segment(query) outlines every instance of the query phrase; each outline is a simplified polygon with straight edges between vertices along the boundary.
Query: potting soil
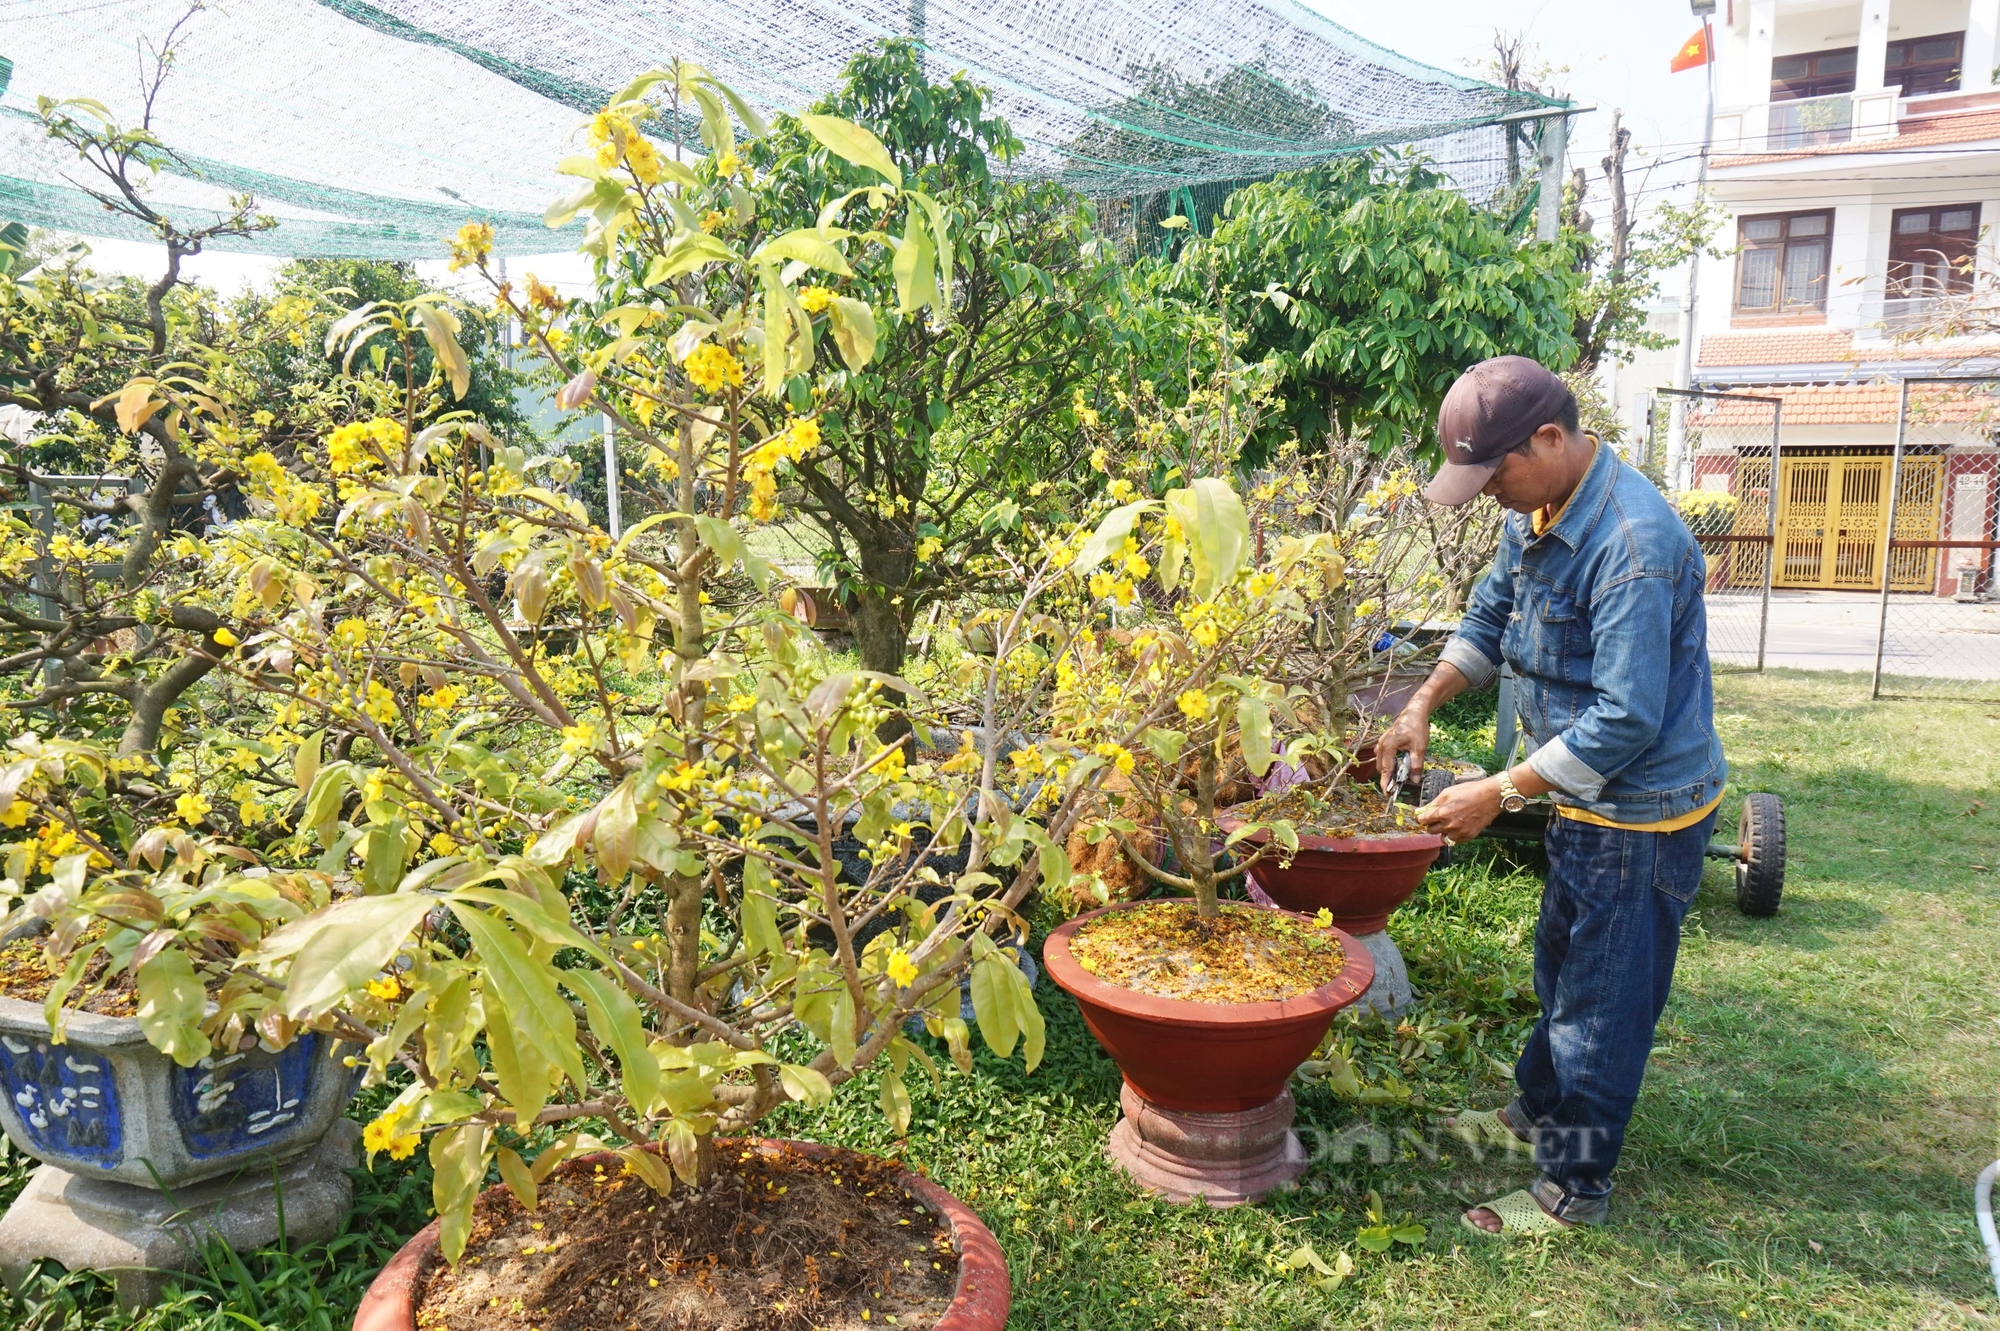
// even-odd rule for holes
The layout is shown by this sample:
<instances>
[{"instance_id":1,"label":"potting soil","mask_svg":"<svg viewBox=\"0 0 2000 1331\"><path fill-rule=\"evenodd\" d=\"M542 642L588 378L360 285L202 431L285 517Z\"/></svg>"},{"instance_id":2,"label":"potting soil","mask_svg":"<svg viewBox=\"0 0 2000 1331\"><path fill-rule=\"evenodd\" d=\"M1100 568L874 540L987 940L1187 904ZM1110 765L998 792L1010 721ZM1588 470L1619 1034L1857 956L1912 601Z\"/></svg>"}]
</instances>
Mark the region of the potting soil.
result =
<instances>
[{"instance_id":1,"label":"potting soil","mask_svg":"<svg viewBox=\"0 0 2000 1331\"><path fill-rule=\"evenodd\" d=\"M427 1277L416 1320L421 1331L792 1331L873 1331L886 1327L931 1328L951 1304L959 1261L949 1220L902 1187L900 1164L846 1153L831 1159L723 1148L716 1176L699 1189L678 1188L665 1198L621 1166L563 1165L542 1184L533 1213L508 1194L478 1207L468 1248L455 1269L438 1260Z\"/></svg>"},{"instance_id":2,"label":"potting soil","mask_svg":"<svg viewBox=\"0 0 2000 1331\"><path fill-rule=\"evenodd\" d=\"M1332 930L1288 914L1234 903L1222 903L1217 919L1201 920L1192 901L1165 901L1107 913L1083 924L1069 940L1070 954L1082 968L1104 982L1153 996L1209 1003L1271 1002L1309 993L1333 981L1346 965L1345 953Z\"/></svg>"},{"instance_id":3,"label":"potting soil","mask_svg":"<svg viewBox=\"0 0 2000 1331\"><path fill-rule=\"evenodd\" d=\"M63 972L66 962L51 963L44 953L44 940L30 937L0 946L0 995L41 1004ZM65 1005L73 1009L109 1016L130 1017L136 1013L136 992L132 975L123 971L112 977L110 983L99 989L111 959L101 951L93 956Z\"/></svg>"},{"instance_id":4,"label":"potting soil","mask_svg":"<svg viewBox=\"0 0 2000 1331\"><path fill-rule=\"evenodd\" d=\"M1424 831L1410 806L1390 801L1373 782L1345 780L1330 788L1297 786L1230 811L1245 821L1259 822L1290 821L1299 834L1345 839L1404 835Z\"/></svg>"}]
</instances>

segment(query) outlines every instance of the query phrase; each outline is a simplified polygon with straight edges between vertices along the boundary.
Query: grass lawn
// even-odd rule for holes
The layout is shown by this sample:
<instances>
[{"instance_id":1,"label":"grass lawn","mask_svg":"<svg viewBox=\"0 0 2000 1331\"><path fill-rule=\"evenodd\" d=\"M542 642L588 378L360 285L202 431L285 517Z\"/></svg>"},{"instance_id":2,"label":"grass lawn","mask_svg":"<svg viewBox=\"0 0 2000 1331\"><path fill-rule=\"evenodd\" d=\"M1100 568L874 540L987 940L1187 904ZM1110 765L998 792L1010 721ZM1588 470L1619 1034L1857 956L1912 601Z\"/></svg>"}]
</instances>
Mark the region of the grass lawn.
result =
<instances>
[{"instance_id":1,"label":"grass lawn","mask_svg":"<svg viewBox=\"0 0 2000 1331\"><path fill-rule=\"evenodd\" d=\"M814 1135L916 1160L981 1212L1009 1253L1016 1328L1599 1327L2000 1327L1971 1213L1970 1181L2000 1150L2000 704L1867 702L1865 680L1777 672L1721 679L1717 709L1738 793L1766 789L1786 799L1791 857L1783 911L1773 920L1738 915L1726 866L1713 866L1685 930L1679 975L1621 1166L1611 1227L1533 1246L1481 1242L1457 1228L1460 1209L1530 1180L1523 1165L1479 1160L1435 1134L1443 1110L1507 1098L1506 1066L1534 1013L1526 952L1541 884L1532 858L1479 849L1431 880L1392 923L1423 999L1399 1027L1344 1017L1335 1032L1364 1086L1359 1098L1300 1084L1301 1128L1317 1158L1298 1193L1228 1213L1171 1207L1136 1196L1099 1154L1117 1112L1117 1077L1066 998L1043 983L1049 1055L1032 1077L982 1054L977 1076L917 1086L913 1136L892 1144L862 1087ZM333 1244L219 1268L131 1323L149 1328L341 1328L374 1267L423 1219L428 1175L384 1162L364 1184L350 1233ZM49 1277L12 1305L0 1295L0 1327L124 1327L92 1276ZM1429 1228L1423 1242L1373 1254L1355 1242L1370 1190ZM1336 1289L1279 1268L1280 1259L1308 1242L1329 1263L1345 1250L1358 1269ZM0 1177L3 1202L26 1176L17 1158ZM1477 747L1474 720L1461 712L1460 748Z\"/></svg>"}]
</instances>

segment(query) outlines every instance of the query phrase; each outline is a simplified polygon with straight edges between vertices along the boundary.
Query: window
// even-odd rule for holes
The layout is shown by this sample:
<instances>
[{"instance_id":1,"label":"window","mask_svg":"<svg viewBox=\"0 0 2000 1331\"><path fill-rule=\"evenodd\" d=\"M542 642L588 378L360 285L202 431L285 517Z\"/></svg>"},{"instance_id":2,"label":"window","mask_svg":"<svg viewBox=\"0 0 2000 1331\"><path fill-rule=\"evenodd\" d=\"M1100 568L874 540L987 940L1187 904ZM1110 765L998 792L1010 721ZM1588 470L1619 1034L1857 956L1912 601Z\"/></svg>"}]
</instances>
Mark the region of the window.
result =
<instances>
[{"instance_id":1,"label":"window","mask_svg":"<svg viewBox=\"0 0 2000 1331\"><path fill-rule=\"evenodd\" d=\"M1742 218L1739 225L1740 246L1737 309L1741 314L1779 314L1825 310L1832 217L1830 210L1813 212Z\"/></svg>"},{"instance_id":2,"label":"window","mask_svg":"<svg viewBox=\"0 0 2000 1331\"><path fill-rule=\"evenodd\" d=\"M1811 53L1776 57L1771 64L1771 101L1781 101L1850 93L1856 88L1857 48L1850 47Z\"/></svg>"},{"instance_id":3,"label":"window","mask_svg":"<svg viewBox=\"0 0 2000 1331\"><path fill-rule=\"evenodd\" d=\"M1960 88L1964 33L1957 32L1891 42L1887 48L1885 86L1900 86L1902 96L1907 97L1956 91Z\"/></svg>"},{"instance_id":4,"label":"window","mask_svg":"<svg viewBox=\"0 0 2000 1331\"><path fill-rule=\"evenodd\" d=\"M1976 203L1897 210L1892 216L1887 295L1892 299L1921 299L1972 289L1972 265L1979 234L1980 208Z\"/></svg>"}]
</instances>

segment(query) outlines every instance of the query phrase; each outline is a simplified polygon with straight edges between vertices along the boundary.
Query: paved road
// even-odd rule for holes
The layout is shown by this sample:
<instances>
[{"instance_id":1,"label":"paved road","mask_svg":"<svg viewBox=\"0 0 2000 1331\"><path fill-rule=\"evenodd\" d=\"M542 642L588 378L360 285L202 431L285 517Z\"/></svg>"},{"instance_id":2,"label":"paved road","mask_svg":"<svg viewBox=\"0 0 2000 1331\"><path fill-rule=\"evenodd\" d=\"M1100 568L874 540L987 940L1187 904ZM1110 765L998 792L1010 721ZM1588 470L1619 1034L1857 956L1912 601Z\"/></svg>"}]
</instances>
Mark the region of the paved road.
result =
<instances>
[{"instance_id":1,"label":"paved road","mask_svg":"<svg viewBox=\"0 0 2000 1331\"><path fill-rule=\"evenodd\" d=\"M1961 604L1929 595L1891 594L1884 652L1884 674L1965 680L2000 680L2000 603ZM1799 669L1872 672L1881 602L1877 594L1776 590L1772 591L1765 657L1767 665ZM1754 664L1756 651L1758 595L1731 593L1707 597L1711 656L1720 663Z\"/></svg>"}]
</instances>

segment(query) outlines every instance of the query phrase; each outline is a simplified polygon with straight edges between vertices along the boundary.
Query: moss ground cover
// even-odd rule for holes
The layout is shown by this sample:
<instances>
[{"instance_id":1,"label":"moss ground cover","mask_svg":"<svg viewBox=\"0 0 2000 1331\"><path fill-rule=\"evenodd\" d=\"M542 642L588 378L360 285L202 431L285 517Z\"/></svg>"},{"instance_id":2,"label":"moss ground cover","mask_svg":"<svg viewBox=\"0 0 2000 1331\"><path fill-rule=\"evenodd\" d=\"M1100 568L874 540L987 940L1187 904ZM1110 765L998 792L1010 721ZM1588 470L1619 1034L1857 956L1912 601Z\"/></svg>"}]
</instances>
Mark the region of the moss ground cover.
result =
<instances>
[{"instance_id":1,"label":"moss ground cover","mask_svg":"<svg viewBox=\"0 0 2000 1331\"><path fill-rule=\"evenodd\" d=\"M1023 1329L1645 1327L2000 1328L1971 1216L1970 1180L2000 1149L1993 1076L2000 1028L2000 704L1866 702L1866 679L1779 673L1718 680L1718 717L1733 766L1732 800L1756 788L1785 798L1792 849L1784 908L1774 920L1749 920L1734 911L1726 868L1713 866L1687 926L1678 981L1633 1126L1610 1228L1545 1246L1482 1245L1456 1228L1457 1210L1528 1181L1523 1165L1473 1157L1437 1129L1443 1109L1505 1100L1504 1068L1534 1012L1527 958L1540 881L1533 857L1480 850L1432 878L1391 923L1423 998L1399 1025L1344 1015L1335 1027L1346 1069L1298 1088L1301 1127L1316 1158L1301 1192L1262 1206L1212 1213L1137 1198L1098 1154L1117 1112L1118 1076L1068 1001L1043 982L1049 1053L1032 1077L980 1050L976 1078L911 1079L918 1130L894 1143L864 1091L818 1135L922 1164L981 1213L1006 1249L1015 1282L1014 1325ZM373 1270L426 1219L427 1168L378 1159L345 1235L324 1246L222 1262L131 1319L112 1310L106 1285L87 1275L48 1278L0 1309L0 1325L38 1331L342 1328ZM1429 1227L1423 1243L1376 1255L1355 1242L1370 1188ZM1357 1273L1332 1291L1276 1264L1308 1241L1326 1258L1348 1251ZM1446 715L1439 750L1479 761L1491 726L1474 701ZM4 1202L26 1177L18 1157L5 1165Z\"/></svg>"}]
</instances>

